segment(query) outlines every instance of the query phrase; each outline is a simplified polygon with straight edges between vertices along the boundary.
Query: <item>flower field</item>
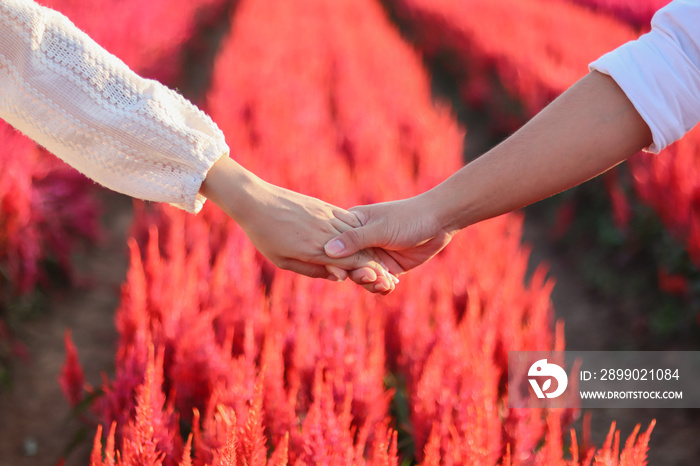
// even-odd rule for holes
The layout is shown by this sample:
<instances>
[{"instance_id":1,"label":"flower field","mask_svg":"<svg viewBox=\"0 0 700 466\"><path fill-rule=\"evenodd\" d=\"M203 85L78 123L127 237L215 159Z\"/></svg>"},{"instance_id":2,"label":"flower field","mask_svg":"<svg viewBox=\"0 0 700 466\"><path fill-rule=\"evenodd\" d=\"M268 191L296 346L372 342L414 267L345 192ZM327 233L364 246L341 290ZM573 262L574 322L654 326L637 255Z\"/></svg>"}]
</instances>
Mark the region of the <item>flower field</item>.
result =
<instances>
[{"instance_id":1,"label":"flower field","mask_svg":"<svg viewBox=\"0 0 700 466\"><path fill-rule=\"evenodd\" d=\"M275 268L252 247L240 228L210 203L196 217L165 205L137 205L129 251L130 264L114 319L119 336L114 373L100 388L87 386L74 344L66 337L66 360L59 382L70 404L77 406L101 392L89 408L96 420L90 465L404 465L527 465L644 465L653 422L622 440L614 425L602 446L587 443L587 434L570 429L577 411L508 408L507 351L564 349L563 322L555 322L550 296L553 283L542 266L526 281L529 249L521 244L523 215L508 214L466 229L433 261L402 277L396 291L387 297L373 296L350 283L339 284L305 278ZM465 134L446 105L433 101L428 73L413 45L404 40L378 0L238 0L225 16L226 1L154 2L54 0L50 1L107 48L141 72L172 84L185 67L182 50L196 42L195 30L218 21L231 21L219 48L204 107L226 134L233 158L265 180L347 207L411 196L434 186L461 166ZM470 71L469 80L459 84L470 105L488 105L492 75L496 75L531 115L586 72L587 62L637 35L642 19L621 14L627 2L570 2L550 0L391 0L391 5L416 28L418 48L428 55L449 44ZM21 179L0 171L0 200L3 210L1 255L19 288L33 286L39 276L37 245L49 244L69 267L69 247L59 241L94 235L97 209L83 179L58 163L40 163L47 156L8 129L1 135L9 150L6 163L33 175ZM639 194L650 203L665 200L693 207L694 136L673 146L676 157L638 157L633 164ZM700 250L698 219L678 210L662 220ZM39 207L71 198L70 215L27 216L33 195ZM42 222L50 222L46 241L21 233L13 225L47 231ZM59 182L47 182L49 166L62 174ZM2 195L18 189L8 183L22 183L22 197ZM134 26L124 33L115 28L124 22Z\"/></svg>"}]
</instances>

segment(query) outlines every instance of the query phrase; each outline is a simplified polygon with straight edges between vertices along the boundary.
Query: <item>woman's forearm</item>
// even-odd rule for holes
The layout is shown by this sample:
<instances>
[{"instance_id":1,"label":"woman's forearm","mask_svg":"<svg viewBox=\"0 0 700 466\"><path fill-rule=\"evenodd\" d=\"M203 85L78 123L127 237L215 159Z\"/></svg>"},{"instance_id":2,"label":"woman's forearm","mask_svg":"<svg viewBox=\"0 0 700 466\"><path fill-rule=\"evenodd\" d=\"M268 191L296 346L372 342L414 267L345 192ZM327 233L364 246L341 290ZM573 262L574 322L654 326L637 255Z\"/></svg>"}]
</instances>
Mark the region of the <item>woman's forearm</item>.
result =
<instances>
[{"instance_id":1,"label":"woman's forearm","mask_svg":"<svg viewBox=\"0 0 700 466\"><path fill-rule=\"evenodd\" d=\"M245 224L249 216L257 207L252 204L256 197L255 192L261 189L264 182L255 175L227 156L223 156L212 166L200 188L200 194L213 202L235 221L240 224Z\"/></svg>"},{"instance_id":2,"label":"woman's forearm","mask_svg":"<svg viewBox=\"0 0 700 466\"><path fill-rule=\"evenodd\" d=\"M598 175L651 144L652 138L650 130L623 92L610 77L594 71L585 76L519 130L489 152L464 167L443 183L423 195L427 203L435 208L438 223L448 232L454 232L474 223L517 209L562 191Z\"/></svg>"}]
</instances>

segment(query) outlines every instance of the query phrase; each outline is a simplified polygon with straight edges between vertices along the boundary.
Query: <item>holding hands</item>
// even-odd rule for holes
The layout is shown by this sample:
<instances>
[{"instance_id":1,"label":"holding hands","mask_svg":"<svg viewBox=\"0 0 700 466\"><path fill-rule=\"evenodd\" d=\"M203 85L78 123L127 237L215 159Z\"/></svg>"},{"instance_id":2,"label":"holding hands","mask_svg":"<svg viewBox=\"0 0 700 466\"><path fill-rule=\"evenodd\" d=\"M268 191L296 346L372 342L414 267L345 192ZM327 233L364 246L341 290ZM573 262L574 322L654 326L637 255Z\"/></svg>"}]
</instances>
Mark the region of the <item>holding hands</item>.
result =
<instances>
[{"instance_id":1,"label":"holding hands","mask_svg":"<svg viewBox=\"0 0 700 466\"><path fill-rule=\"evenodd\" d=\"M610 168L652 143L651 131L627 97L611 78L596 72L591 72L554 101L513 135L481 157L465 166L435 188L409 199L354 208L346 211L316 199L277 187L263 181L227 157L217 161L200 190L242 226L257 248L278 266L309 276L341 280L348 277L370 291L386 294L392 291L398 281L395 277L429 260L447 245L456 232L474 223L514 210L578 184Z\"/></svg>"},{"instance_id":2,"label":"holding hands","mask_svg":"<svg viewBox=\"0 0 700 466\"><path fill-rule=\"evenodd\" d=\"M371 292L385 294L392 292L398 282L396 275L400 275L430 259L448 244L454 232L447 232L434 215L436 210L430 207L430 192L410 199L367 206L360 206L347 211L314 198L267 183L245 169L229 157L222 157L211 169L200 191L241 226L257 249L278 267L311 277L342 281L348 277Z\"/></svg>"},{"instance_id":3,"label":"holding hands","mask_svg":"<svg viewBox=\"0 0 700 466\"><path fill-rule=\"evenodd\" d=\"M336 236L361 225L356 215L312 197L297 193L268 183L253 174L225 155L219 159L210 170L200 192L216 204L228 215L241 226L256 248L278 267L311 277L341 281L348 277L371 292L386 294L392 292L399 280L387 271L387 267L380 263L381 257L377 251L369 248L343 258L332 258L326 255L323 248L325 243Z\"/></svg>"}]
</instances>

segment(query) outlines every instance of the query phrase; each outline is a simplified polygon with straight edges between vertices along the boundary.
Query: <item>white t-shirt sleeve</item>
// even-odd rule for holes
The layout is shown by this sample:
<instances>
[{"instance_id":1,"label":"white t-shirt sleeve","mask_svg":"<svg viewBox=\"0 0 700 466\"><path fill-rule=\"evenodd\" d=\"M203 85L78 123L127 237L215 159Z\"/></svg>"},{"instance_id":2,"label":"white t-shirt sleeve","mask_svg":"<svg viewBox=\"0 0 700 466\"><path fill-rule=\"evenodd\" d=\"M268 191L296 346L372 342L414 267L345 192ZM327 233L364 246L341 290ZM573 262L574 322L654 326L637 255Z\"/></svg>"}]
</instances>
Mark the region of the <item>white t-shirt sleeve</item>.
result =
<instances>
[{"instance_id":1,"label":"white t-shirt sleeve","mask_svg":"<svg viewBox=\"0 0 700 466\"><path fill-rule=\"evenodd\" d=\"M680 138L700 121L700 0L675 0L657 12L653 18L651 31L635 41L627 43L590 64L589 68L611 76L625 93L649 127L653 137L653 144L646 150L657 153Z\"/></svg>"},{"instance_id":2,"label":"white t-shirt sleeve","mask_svg":"<svg viewBox=\"0 0 700 466\"><path fill-rule=\"evenodd\" d=\"M0 5L0 117L92 179L116 191L147 200L170 203L191 212L199 212L205 200L198 192L208 171L217 160L229 152L222 133L210 118L178 94L155 81L141 78L118 59L104 50L60 13L40 6L30 0L1 0Z\"/></svg>"}]
</instances>

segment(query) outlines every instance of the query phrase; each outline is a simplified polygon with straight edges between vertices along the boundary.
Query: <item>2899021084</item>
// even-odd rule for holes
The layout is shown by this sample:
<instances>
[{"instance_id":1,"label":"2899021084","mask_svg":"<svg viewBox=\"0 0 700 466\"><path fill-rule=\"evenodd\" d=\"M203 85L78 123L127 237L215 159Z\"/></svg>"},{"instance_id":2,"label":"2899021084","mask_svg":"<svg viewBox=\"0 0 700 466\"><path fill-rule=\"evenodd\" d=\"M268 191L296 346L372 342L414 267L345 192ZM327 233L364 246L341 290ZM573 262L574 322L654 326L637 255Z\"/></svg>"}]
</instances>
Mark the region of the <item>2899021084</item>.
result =
<instances>
[{"instance_id":1,"label":"2899021084","mask_svg":"<svg viewBox=\"0 0 700 466\"><path fill-rule=\"evenodd\" d=\"M631 380L638 381L660 381L679 380L679 369L662 368L652 369L643 368L641 369L605 369L605 368L601 370L601 376L599 380L606 381L610 381L623 380L627 381Z\"/></svg>"}]
</instances>

